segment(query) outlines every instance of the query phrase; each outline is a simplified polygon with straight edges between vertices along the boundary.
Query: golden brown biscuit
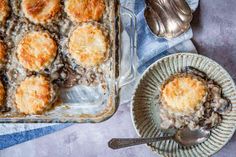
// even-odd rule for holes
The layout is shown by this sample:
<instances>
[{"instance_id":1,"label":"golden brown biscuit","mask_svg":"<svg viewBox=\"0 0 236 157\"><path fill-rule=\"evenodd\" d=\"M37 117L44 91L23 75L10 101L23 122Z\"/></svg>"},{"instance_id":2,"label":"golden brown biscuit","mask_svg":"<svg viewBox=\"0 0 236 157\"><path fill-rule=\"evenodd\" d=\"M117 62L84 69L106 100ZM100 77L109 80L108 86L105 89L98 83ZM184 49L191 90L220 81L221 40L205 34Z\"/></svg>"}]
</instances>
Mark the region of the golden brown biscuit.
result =
<instances>
[{"instance_id":1,"label":"golden brown biscuit","mask_svg":"<svg viewBox=\"0 0 236 157\"><path fill-rule=\"evenodd\" d=\"M98 65L102 63L107 59L108 55L108 39L107 37L99 27L89 23L84 23L80 25L79 25L73 30L69 39L69 52L74 59L76 60L77 64L84 66L93 66Z\"/></svg>"},{"instance_id":2,"label":"golden brown biscuit","mask_svg":"<svg viewBox=\"0 0 236 157\"><path fill-rule=\"evenodd\" d=\"M71 20L75 22L83 22L91 20L95 20L96 21L100 20L105 10L105 5L104 0L66 0L65 3L65 10Z\"/></svg>"},{"instance_id":3,"label":"golden brown biscuit","mask_svg":"<svg viewBox=\"0 0 236 157\"><path fill-rule=\"evenodd\" d=\"M4 105L5 97L5 90L3 85L1 81L0 82L0 106L3 106Z\"/></svg>"},{"instance_id":4,"label":"golden brown biscuit","mask_svg":"<svg viewBox=\"0 0 236 157\"><path fill-rule=\"evenodd\" d=\"M10 9L8 4L8 0L0 0L0 24L4 24L8 15L9 15L9 11Z\"/></svg>"},{"instance_id":5,"label":"golden brown biscuit","mask_svg":"<svg viewBox=\"0 0 236 157\"><path fill-rule=\"evenodd\" d=\"M24 14L29 20L37 24L38 23L39 23L43 24L51 21L56 15L59 12L60 8L60 0L22 0L21 6Z\"/></svg>"},{"instance_id":6,"label":"golden brown biscuit","mask_svg":"<svg viewBox=\"0 0 236 157\"><path fill-rule=\"evenodd\" d=\"M27 34L26 34L21 40L17 48L17 56L19 61L22 65L25 68L32 71L37 71L41 70L45 68L51 64L55 58L57 54L57 46L55 41L51 37L48 33L42 32L31 32Z\"/></svg>"},{"instance_id":7,"label":"golden brown biscuit","mask_svg":"<svg viewBox=\"0 0 236 157\"><path fill-rule=\"evenodd\" d=\"M197 109L205 102L207 95L207 87L205 82L201 79L192 75L188 74L178 74L180 75L176 75L169 80L162 86L161 95L161 99L162 105L172 112L184 113L189 114L187 113L192 113Z\"/></svg>"},{"instance_id":8,"label":"golden brown biscuit","mask_svg":"<svg viewBox=\"0 0 236 157\"><path fill-rule=\"evenodd\" d=\"M4 63L5 65L6 59L6 48L5 44L1 41L0 42L0 66L1 68Z\"/></svg>"},{"instance_id":9,"label":"golden brown biscuit","mask_svg":"<svg viewBox=\"0 0 236 157\"><path fill-rule=\"evenodd\" d=\"M27 78L23 81L21 83L16 90L15 98L15 102L16 106L19 111L20 112L26 114L39 114L50 108L54 96L54 92L51 84L49 80L48 80L43 76L32 76Z\"/></svg>"}]
</instances>

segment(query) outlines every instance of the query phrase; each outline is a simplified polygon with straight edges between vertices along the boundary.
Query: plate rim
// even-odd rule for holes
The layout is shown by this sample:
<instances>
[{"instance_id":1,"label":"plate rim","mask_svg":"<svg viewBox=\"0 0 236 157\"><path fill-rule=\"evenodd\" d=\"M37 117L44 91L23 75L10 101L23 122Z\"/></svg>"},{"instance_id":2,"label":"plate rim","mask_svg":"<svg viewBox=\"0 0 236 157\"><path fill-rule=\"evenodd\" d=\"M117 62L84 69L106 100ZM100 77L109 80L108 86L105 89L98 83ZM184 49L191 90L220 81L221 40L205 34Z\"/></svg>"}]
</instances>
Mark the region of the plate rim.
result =
<instances>
[{"instance_id":1,"label":"plate rim","mask_svg":"<svg viewBox=\"0 0 236 157\"><path fill-rule=\"evenodd\" d=\"M235 83L233 79L227 70L222 66L218 63L212 59L208 57L201 54L189 52L177 52L179 53L170 54L163 57L157 60L153 63L146 69L144 71L140 77L140 78L136 84L135 85L134 91L133 91L131 99L130 112L132 124L135 130L136 134L140 137L142 137L139 132L139 131L136 126L134 118L134 110L133 112L134 106L134 98L137 90L139 86L141 81L153 67L163 60L167 58L168 58L181 55L183 56L185 55L198 57L209 60L214 64L219 67L228 75L231 82L236 92L236 87ZM236 124L232 133L229 137L223 144L222 146L217 149L214 153L210 154L210 156L211 156L219 152L232 138L236 131ZM153 152L157 155L163 156L163 155L158 153L154 147L147 144L144 145L147 147Z\"/></svg>"}]
</instances>

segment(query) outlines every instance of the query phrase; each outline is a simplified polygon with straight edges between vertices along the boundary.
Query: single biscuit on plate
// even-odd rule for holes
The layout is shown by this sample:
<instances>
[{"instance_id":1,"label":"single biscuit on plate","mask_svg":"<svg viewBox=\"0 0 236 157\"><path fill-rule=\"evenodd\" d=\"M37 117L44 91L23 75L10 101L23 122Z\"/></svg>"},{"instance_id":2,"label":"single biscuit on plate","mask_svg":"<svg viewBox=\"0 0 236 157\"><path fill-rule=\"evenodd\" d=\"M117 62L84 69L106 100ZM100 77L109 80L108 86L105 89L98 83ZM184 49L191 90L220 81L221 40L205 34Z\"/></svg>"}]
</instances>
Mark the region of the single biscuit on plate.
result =
<instances>
[{"instance_id":1,"label":"single biscuit on plate","mask_svg":"<svg viewBox=\"0 0 236 157\"><path fill-rule=\"evenodd\" d=\"M109 41L107 35L105 35L104 30L103 30L98 26L94 24L88 23L83 23L79 25L70 33L69 42L69 52L71 56L75 59L76 63L80 65L85 67L90 66L94 66L102 64L108 58L109 52Z\"/></svg>"},{"instance_id":2,"label":"single biscuit on plate","mask_svg":"<svg viewBox=\"0 0 236 157\"><path fill-rule=\"evenodd\" d=\"M17 107L18 111L24 114L40 114L50 108L54 99L55 95L52 85L48 79L46 77L42 76L30 76L20 83L16 90L15 99L16 109Z\"/></svg>"},{"instance_id":3,"label":"single biscuit on plate","mask_svg":"<svg viewBox=\"0 0 236 157\"><path fill-rule=\"evenodd\" d=\"M161 94L161 98L162 106L167 110L172 112L183 113L183 115L187 115L191 113L194 113L206 100L207 95L208 91L205 81L198 77L190 74L179 74L172 77L165 82L162 87Z\"/></svg>"},{"instance_id":4,"label":"single biscuit on plate","mask_svg":"<svg viewBox=\"0 0 236 157\"><path fill-rule=\"evenodd\" d=\"M1 69L6 62L6 56L7 52L6 54L7 49L5 44L1 41L0 42L0 67Z\"/></svg>"},{"instance_id":5,"label":"single biscuit on plate","mask_svg":"<svg viewBox=\"0 0 236 157\"><path fill-rule=\"evenodd\" d=\"M1 81L0 82L0 107L4 105L5 97L5 90L3 85Z\"/></svg>"},{"instance_id":6,"label":"single biscuit on plate","mask_svg":"<svg viewBox=\"0 0 236 157\"><path fill-rule=\"evenodd\" d=\"M38 32L34 31L27 34L22 38L18 45L17 50L17 57L21 65L25 68L31 71L38 71L42 70L50 65L54 60L57 54L57 47L56 43L53 39L49 34L50 33L42 32Z\"/></svg>"},{"instance_id":7,"label":"single biscuit on plate","mask_svg":"<svg viewBox=\"0 0 236 157\"><path fill-rule=\"evenodd\" d=\"M8 0L1 0L0 3L0 24L4 24L6 20L7 16L8 17L10 9L9 7Z\"/></svg>"},{"instance_id":8,"label":"single biscuit on plate","mask_svg":"<svg viewBox=\"0 0 236 157\"><path fill-rule=\"evenodd\" d=\"M22 10L26 18L27 18L32 22L38 24L38 23L43 24L49 22L54 18L55 18L57 14L60 10L60 0L22 0L21 5Z\"/></svg>"},{"instance_id":9,"label":"single biscuit on plate","mask_svg":"<svg viewBox=\"0 0 236 157\"><path fill-rule=\"evenodd\" d=\"M103 15L106 8L104 0L66 0L65 3L65 11L71 20L75 22L84 22L92 20L96 21L100 20Z\"/></svg>"}]
</instances>

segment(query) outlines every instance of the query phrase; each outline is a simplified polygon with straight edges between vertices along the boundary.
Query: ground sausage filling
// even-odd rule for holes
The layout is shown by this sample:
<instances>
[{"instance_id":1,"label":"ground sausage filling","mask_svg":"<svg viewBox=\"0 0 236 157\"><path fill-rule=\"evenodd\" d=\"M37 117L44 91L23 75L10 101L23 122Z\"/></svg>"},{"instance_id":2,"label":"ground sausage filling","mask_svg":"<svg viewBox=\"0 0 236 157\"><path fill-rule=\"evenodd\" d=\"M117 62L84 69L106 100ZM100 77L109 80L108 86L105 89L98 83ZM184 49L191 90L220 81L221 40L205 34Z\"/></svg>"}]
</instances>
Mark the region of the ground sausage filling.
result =
<instances>
[{"instance_id":1,"label":"ground sausage filling","mask_svg":"<svg viewBox=\"0 0 236 157\"><path fill-rule=\"evenodd\" d=\"M221 115L228 112L232 110L232 106L229 100L223 96L222 92L222 88L216 83L214 81L207 78L206 74L203 73L191 67L187 67L185 71L179 75L190 75L196 78L203 79L201 80L205 82L207 90L207 93L205 97L202 97L202 101L199 101L198 105L195 107L193 111L187 113L185 112L177 112L181 110L177 110L179 109L172 110L168 104L163 100L163 96L161 96L160 111L161 124L161 128L165 130L167 129L174 128L179 129L187 126L191 129L195 129L201 127L212 128L216 126L222 121L222 117ZM193 96L191 99L187 99L190 105L196 97L194 99ZM177 97L177 98L180 102L181 97ZM173 87L178 89L175 83L175 87ZM195 90L196 89L196 85L194 85ZM170 80L166 80L168 81L163 84L165 84ZM168 91L169 95L170 91ZM193 91L191 94L193 95ZM183 93L181 93L182 95L183 97ZM184 104L180 104L180 106L182 105Z\"/></svg>"}]
</instances>

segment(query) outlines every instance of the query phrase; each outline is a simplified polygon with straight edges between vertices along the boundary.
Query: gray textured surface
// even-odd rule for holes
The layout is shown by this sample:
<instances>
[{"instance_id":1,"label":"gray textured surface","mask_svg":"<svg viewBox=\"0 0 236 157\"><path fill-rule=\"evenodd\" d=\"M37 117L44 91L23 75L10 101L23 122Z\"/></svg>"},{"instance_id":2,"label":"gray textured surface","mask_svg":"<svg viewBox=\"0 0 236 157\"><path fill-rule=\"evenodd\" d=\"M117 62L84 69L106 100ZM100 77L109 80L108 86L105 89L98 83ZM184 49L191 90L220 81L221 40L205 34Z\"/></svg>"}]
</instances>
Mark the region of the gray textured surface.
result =
<instances>
[{"instance_id":1,"label":"gray textured surface","mask_svg":"<svg viewBox=\"0 0 236 157\"><path fill-rule=\"evenodd\" d=\"M207 56L213 59L222 65L231 75L236 82L236 23L236 10L235 8L236 4L236 0L229 0L225 1L219 0L200 0L200 5L197 11L195 12L193 21L192 23L194 35L194 43L199 53ZM218 153L214 156L219 157L235 157L236 151L235 147L236 145L236 133L228 144Z\"/></svg>"},{"instance_id":2,"label":"gray textured surface","mask_svg":"<svg viewBox=\"0 0 236 157\"><path fill-rule=\"evenodd\" d=\"M144 146L139 146L116 151L110 150L107 146L107 141L113 137L135 137L136 135L132 125L129 110L129 105L126 104L119 107L119 109L113 117L104 123L96 124L89 124L75 125L62 131L31 141L0 151L0 157L50 157L66 157L64 156L73 157L129 157L133 156L142 157L155 157L155 155ZM228 70L236 81L236 20L236 8L235 10L236 0L229 0L225 1L221 0L202 0L200 4L200 9L195 14L193 23L194 33L194 42L197 48L200 53L212 58L224 66ZM215 157L234 157L236 153L236 134L232 139L220 152L215 155Z\"/></svg>"}]
</instances>

